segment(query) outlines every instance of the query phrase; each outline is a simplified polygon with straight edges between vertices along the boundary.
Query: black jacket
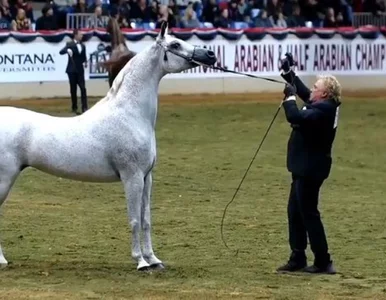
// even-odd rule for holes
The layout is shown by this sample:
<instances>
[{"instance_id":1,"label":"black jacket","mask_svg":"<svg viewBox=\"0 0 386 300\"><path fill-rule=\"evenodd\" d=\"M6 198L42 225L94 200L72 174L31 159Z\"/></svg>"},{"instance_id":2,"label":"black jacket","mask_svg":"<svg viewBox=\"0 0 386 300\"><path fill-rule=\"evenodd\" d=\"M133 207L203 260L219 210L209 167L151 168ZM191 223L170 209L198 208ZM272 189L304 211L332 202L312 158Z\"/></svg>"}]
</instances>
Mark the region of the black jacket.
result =
<instances>
[{"instance_id":1,"label":"black jacket","mask_svg":"<svg viewBox=\"0 0 386 300\"><path fill-rule=\"evenodd\" d=\"M329 175L331 169L332 159L331 155L333 142L335 138L339 113L339 103L333 100L329 100L319 101L314 103L310 101L310 91L295 74L292 72L282 76L287 82L292 83L292 78L294 78L293 84L297 87L297 95L306 103L300 111L295 101L284 101L283 104L287 120L291 125L293 129L288 142L287 163L288 171L295 175L318 179L326 179Z\"/></svg>"},{"instance_id":2,"label":"black jacket","mask_svg":"<svg viewBox=\"0 0 386 300\"><path fill-rule=\"evenodd\" d=\"M65 47L59 52L62 55L67 54L67 49L71 49L73 53L72 57L69 56L66 71L66 73L79 73L84 74L84 70L83 63L87 62L85 45L81 43L82 50L80 53L78 50L77 43L76 45L75 41L72 41L67 43Z\"/></svg>"}]
</instances>

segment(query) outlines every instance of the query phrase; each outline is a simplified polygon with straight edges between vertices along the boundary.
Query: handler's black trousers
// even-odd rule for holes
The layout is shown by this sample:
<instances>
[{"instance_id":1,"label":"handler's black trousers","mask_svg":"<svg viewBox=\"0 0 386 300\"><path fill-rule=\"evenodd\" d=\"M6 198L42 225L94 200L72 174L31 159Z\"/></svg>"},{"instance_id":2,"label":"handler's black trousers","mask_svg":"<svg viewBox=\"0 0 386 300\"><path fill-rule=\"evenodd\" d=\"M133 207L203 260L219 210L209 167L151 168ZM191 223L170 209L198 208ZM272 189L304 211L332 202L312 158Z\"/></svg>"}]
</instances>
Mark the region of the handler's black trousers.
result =
<instances>
[{"instance_id":1,"label":"handler's black trousers","mask_svg":"<svg viewBox=\"0 0 386 300\"><path fill-rule=\"evenodd\" d=\"M306 178L292 175L292 182L288 205L289 244L293 252L292 259L301 261L305 259L305 250L307 246L307 233L310 243L310 245L315 257L315 265L323 267L330 262L330 256L328 252L328 246L324 229L317 206L318 206L319 190L324 180Z\"/></svg>"},{"instance_id":2,"label":"handler's black trousers","mask_svg":"<svg viewBox=\"0 0 386 300\"><path fill-rule=\"evenodd\" d=\"M77 102L77 86L79 86L81 94L82 113L83 112L84 112L88 109L87 96L85 85L84 74L82 73L68 73L69 80L72 105L72 111L77 111L78 107Z\"/></svg>"}]
</instances>

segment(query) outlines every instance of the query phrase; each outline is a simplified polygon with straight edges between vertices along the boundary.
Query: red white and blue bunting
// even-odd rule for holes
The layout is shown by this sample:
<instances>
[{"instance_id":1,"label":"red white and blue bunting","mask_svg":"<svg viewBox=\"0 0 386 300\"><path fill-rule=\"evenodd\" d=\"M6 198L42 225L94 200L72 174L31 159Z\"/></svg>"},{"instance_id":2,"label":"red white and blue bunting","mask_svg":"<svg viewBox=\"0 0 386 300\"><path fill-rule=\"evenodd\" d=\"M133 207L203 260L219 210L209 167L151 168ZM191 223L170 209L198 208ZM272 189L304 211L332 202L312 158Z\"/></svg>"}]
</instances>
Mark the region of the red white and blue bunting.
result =
<instances>
[{"instance_id":1,"label":"red white and blue bunting","mask_svg":"<svg viewBox=\"0 0 386 300\"><path fill-rule=\"evenodd\" d=\"M323 39L331 39L335 35L339 35L347 39L353 39L359 36L365 39L375 39L381 36L386 36L386 27L365 26L360 28L348 27L334 28L330 29L322 28L253 28L240 30L216 28L217 29L191 29L171 28L169 33L180 39L187 40L194 36L202 40L208 41L213 40L219 35L228 40L237 40L244 36L252 41L260 40L267 36L270 36L277 40L283 40L290 34L294 35L298 38L303 39L307 39L313 36ZM50 43L59 43L66 37L72 37L72 30L60 30L58 31L0 31L0 43L5 43L9 38L13 38L22 43L28 43L32 42L39 37ZM139 41L148 36L155 38L159 31L158 29L148 31L140 29L122 29L122 33L128 41ZM93 37L97 37L104 42L110 42L110 35L102 28L102 29L82 30L85 41L89 40Z\"/></svg>"}]
</instances>

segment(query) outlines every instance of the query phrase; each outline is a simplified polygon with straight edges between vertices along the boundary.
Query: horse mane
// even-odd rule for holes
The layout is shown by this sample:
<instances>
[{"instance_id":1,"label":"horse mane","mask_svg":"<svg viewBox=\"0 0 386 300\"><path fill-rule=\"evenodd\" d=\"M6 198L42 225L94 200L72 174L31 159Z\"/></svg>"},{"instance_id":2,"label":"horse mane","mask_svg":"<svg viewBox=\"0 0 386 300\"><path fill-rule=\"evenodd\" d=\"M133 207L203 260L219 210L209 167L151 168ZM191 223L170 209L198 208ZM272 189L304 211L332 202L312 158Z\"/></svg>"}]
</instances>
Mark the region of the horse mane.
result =
<instances>
[{"instance_id":1,"label":"horse mane","mask_svg":"<svg viewBox=\"0 0 386 300\"><path fill-rule=\"evenodd\" d=\"M107 68L110 68L111 72L112 75L114 79L117 78L117 80L114 80L110 90L109 93L110 95L110 91L114 96L116 94L123 80L123 74L120 72L123 68L137 53L129 50L129 51L122 54L116 57L101 63L101 65ZM121 73L122 76L118 77Z\"/></svg>"}]
</instances>

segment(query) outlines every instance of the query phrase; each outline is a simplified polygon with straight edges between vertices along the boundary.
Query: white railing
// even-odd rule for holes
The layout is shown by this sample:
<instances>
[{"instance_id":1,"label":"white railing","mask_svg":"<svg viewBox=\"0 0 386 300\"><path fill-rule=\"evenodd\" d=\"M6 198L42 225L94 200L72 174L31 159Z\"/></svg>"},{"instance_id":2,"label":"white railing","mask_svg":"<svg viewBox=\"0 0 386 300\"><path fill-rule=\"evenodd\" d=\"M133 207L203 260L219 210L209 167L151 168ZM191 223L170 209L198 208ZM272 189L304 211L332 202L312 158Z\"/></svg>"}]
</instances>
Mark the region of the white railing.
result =
<instances>
[{"instance_id":1,"label":"white railing","mask_svg":"<svg viewBox=\"0 0 386 300\"><path fill-rule=\"evenodd\" d=\"M91 13L68 13L66 17L67 18L66 23L66 28L69 29L90 28L98 28L96 27L104 28L107 26L108 18L110 17L106 16L102 16L98 18L98 17Z\"/></svg>"},{"instance_id":2,"label":"white railing","mask_svg":"<svg viewBox=\"0 0 386 300\"><path fill-rule=\"evenodd\" d=\"M369 25L378 26L376 27L386 26L386 13L382 13L379 15L375 15L372 13L353 13L353 26L356 27L364 26Z\"/></svg>"}]
</instances>

